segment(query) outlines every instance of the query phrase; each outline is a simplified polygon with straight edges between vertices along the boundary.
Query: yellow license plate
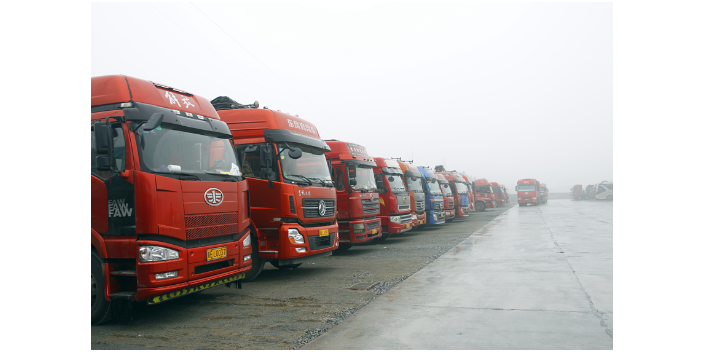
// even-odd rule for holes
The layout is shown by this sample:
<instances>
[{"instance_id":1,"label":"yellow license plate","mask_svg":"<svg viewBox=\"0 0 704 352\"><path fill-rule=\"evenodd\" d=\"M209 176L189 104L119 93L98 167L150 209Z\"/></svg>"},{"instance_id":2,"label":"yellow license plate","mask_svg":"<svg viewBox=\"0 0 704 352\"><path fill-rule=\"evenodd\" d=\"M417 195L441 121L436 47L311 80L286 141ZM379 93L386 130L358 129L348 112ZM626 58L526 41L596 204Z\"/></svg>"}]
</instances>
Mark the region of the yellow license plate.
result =
<instances>
[{"instance_id":1,"label":"yellow license plate","mask_svg":"<svg viewBox=\"0 0 704 352\"><path fill-rule=\"evenodd\" d=\"M207 250L207 261L226 257L227 255L227 251L226 247L219 247L221 248L216 248Z\"/></svg>"},{"instance_id":2,"label":"yellow license plate","mask_svg":"<svg viewBox=\"0 0 704 352\"><path fill-rule=\"evenodd\" d=\"M424 222L422 219L419 223L419 224L423 224Z\"/></svg>"},{"instance_id":3,"label":"yellow license plate","mask_svg":"<svg viewBox=\"0 0 704 352\"><path fill-rule=\"evenodd\" d=\"M409 228L410 226L410 224L406 224L406 228Z\"/></svg>"},{"instance_id":4,"label":"yellow license plate","mask_svg":"<svg viewBox=\"0 0 704 352\"><path fill-rule=\"evenodd\" d=\"M319 236L322 237L330 235L329 234L329 230L327 229L323 229L325 230L319 230Z\"/></svg>"},{"instance_id":5,"label":"yellow license plate","mask_svg":"<svg viewBox=\"0 0 704 352\"><path fill-rule=\"evenodd\" d=\"M371 235L372 234L376 234L377 233L377 229L372 229Z\"/></svg>"}]
</instances>

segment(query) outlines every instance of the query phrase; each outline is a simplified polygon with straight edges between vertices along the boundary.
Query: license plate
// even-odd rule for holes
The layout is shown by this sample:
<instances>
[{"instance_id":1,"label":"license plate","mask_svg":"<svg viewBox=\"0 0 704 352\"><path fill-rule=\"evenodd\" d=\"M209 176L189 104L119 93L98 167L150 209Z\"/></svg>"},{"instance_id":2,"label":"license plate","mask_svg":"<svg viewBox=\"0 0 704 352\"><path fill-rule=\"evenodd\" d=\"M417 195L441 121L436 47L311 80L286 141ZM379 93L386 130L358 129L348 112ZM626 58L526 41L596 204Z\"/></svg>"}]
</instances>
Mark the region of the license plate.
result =
<instances>
[{"instance_id":1,"label":"license plate","mask_svg":"<svg viewBox=\"0 0 704 352\"><path fill-rule=\"evenodd\" d=\"M218 248L215 248L207 250L207 261L226 257L227 256L227 252L226 247L222 247Z\"/></svg>"},{"instance_id":2,"label":"license plate","mask_svg":"<svg viewBox=\"0 0 704 352\"><path fill-rule=\"evenodd\" d=\"M325 230L319 230L319 236L322 237L330 235L329 234L329 230L327 229L323 229Z\"/></svg>"},{"instance_id":3,"label":"license plate","mask_svg":"<svg viewBox=\"0 0 704 352\"><path fill-rule=\"evenodd\" d=\"M425 222L421 220L419 223L422 224Z\"/></svg>"},{"instance_id":4,"label":"license plate","mask_svg":"<svg viewBox=\"0 0 704 352\"><path fill-rule=\"evenodd\" d=\"M377 229L372 229L371 234L377 234Z\"/></svg>"},{"instance_id":5,"label":"license plate","mask_svg":"<svg viewBox=\"0 0 704 352\"><path fill-rule=\"evenodd\" d=\"M410 224L406 224L406 228L409 228L410 226Z\"/></svg>"}]
</instances>

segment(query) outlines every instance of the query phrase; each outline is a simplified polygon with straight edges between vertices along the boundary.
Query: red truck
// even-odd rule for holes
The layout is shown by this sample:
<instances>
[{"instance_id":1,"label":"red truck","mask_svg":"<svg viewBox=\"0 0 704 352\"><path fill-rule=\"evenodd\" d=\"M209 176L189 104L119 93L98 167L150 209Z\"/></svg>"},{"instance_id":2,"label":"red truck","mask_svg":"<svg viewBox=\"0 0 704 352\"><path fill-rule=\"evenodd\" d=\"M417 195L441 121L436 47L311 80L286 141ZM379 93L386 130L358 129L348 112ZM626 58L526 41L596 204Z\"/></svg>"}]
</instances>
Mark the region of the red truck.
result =
<instances>
[{"instance_id":1,"label":"red truck","mask_svg":"<svg viewBox=\"0 0 704 352\"><path fill-rule=\"evenodd\" d=\"M581 200L585 199L585 194L583 191L582 184L577 184L579 185L575 185L570 189L571 193L571 199L574 200Z\"/></svg>"},{"instance_id":2,"label":"red truck","mask_svg":"<svg viewBox=\"0 0 704 352\"><path fill-rule=\"evenodd\" d=\"M548 193L549 191L544 183L541 183L540 186L540 202L543 203L547 203L548 199Z\"/></svg>"},{"instance_id":3,"label":"red truck","mask_svg":"<svg viewBox=\"0 0 704 352\"><path fill-rule=\"evenodd\" d=\"M252 220L258 231L253 241L256 245L252 253L253 269L246 274L246 281L255 279L261 272L267 261L278 269L296 268L312 258L330 256L339 245L339 233L336 218L336 196L329 165L324 154L331 150L320 137L314 125L304 119L277 111L258 108L258 104L242 105L224 95L211 100L221 119L229 129L250 190L248 194Z\"/></svg>"},{"instance_id":4,"label":"red truck","mask_svg":"<svg viewBox=\"0 0 704 352\"><path fill-rule=\"evenodd\" d=\"M411 210L413 225L413 229L424 229L427 225L425 210L425 193L422 184L423 183L421 174L415 166L413 166L408 162L400 161L399 159L398 163L404 175L404 182L409 193L411 201Z\"/></svg>"},{"instance_id":5,"label":"red truck","mask_svg":"<svg viewBox=\"0 0 704 352\"><path fill-rule=\"evenodd\" d=\"M510 198L506 188L505 185L501 185L502 191L504 198L505 204L509 204L510 202Z\"/></svg>"},{"instance_id":6,"label":"red truck","mask_svg":"<svg viewBox=\"0 0 704 352\"><path fill-rule=\"evenodd\" d=\"M505 205L505 200L502 187L496 182L490 182L492 189L494 192L495 198L497 202L497 206L501 206Z\"/></svg>"},{"instance_id":7,"label":"red truck","mask_svg":"<svg viewBox=\"0 0 704 352\"><path fill-rule=\"evenodd\" d=\"M485 179L479 179L474 181L474 192L475 206L476 210L480 212L485 210L487 208L496 208L496 202L494 198L493 190L490 183Z\"/></svg>"},{"instance_id":8,"label":"red truck","mask_svg":"<svg viewBox=\"0 0 704 352\"><path fill-rule=\"evenodd\" d=\"M441 164L435 167L436 174L442 174L448 182L453 195L455 216L457 218L461 218L468 217L470 212L469 205L468 190L465 179L456 171L447 171Z\"/></svg>"},{"instance_id":9,"label":"red truck","mask_svg":"<svg viewBox=\"0 0 704 352\"><path fill-rule=\"evenodd\" d=\"M464 175L462 175L462 176L465 181L466 186L467 184L468 192L469 208L470 212L475 211L474 198L474 187L473 182L471 182L468 176Z\"/></svg>"},{"instance_id":10,"label":"red truck","mask_svg":"<svg viewBox=\"0 0 704 352\"><path fill-rule=\"evenodd\" d=\"M158 303L223 284L241 286L239 281L252 266L252 241L255 230L249 218L246 197L248 187L239 170L239 163L229 139L231 134L209 102L202 97L168 86L127 76L113 75L91 78L91 323L98 324L112 319L131 319L132 302Z\"/></svg>"},{"instance_id":11,"label":"red truck","mask_svg":"<svg viewBox=\"0 0 704 352\"><path fill-rule=\"evenodd\" d=\"M380 199L374 179L373 169L376 165L373 158L369 156L365 148L361 145L335 140L325 140L331 150L326 153L331 159L338 203L338 220L340 228L340 250L350 249L353 245L380 238L382 234L381 229L381 221L378 217L380 213Z\"/></svg>"},{"instance_id":12,"label":"red truck","mask_svg":"<svg viewBox=\"0 0 704 352\"><path fill-rule=\"evenodd\" d=\"M539 182L535 179L522 179L518 180L516 188L517 194L517 198L519 206L524 206L530 204L540 205L539 198Z\"/></svg>"},{"instance_id":13,"label":"red truck","mask_svg":"<svg viewBox=\"0 0 704 352\"><path fill-rule=\"evenodd\" d=\"M445 222L451 222L456 216L454 207L455 207L454 195L450 186L449 182L442 174L436 173L437 179L444 198L444 202Z\"/></svg>"},{"instance_id":14,"label":"red truck","mask_svg":"<svg viewBox=\"0 0 704 352\"><path fill-rule=\"evenodd\" d=\"M384 240L393 234L403 233L412 229L411 198L407 190L403 181L403 173L397 161L392 159L386 159L379 157L375 157L374 160L377 166L373 168L376 186L379 191L381 207L379 217L381 219L382 233L380 240Z\"/></svg>"}]
</instances>

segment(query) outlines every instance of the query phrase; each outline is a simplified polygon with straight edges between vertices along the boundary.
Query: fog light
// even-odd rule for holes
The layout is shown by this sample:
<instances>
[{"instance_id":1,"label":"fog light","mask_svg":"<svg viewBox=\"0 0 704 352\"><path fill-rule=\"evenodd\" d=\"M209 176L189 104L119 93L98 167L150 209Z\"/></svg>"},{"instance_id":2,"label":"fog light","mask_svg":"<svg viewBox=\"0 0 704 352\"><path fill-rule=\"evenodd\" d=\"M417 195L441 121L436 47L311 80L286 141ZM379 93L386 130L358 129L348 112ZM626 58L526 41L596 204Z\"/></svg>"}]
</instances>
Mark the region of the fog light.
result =
<instances>
[{"instance_id":1,"label":"fog light","mask_svg":"<svg viewBox=\"0 0 704 352\"><path fill-rule=\"evenodd\" d=\"M176 277L178 276L178 271L170 271L172 272L160 273L155 274L156 281L157 280L165 279L169 278Z\"/></svg>"},{"instance_id":2,"label":"fog light","mask_svg":"<svg viewBox=\"0 0 704 352\"><path fill-rule=\"evenodd\" d=\"M353 231L354 234L359 233L361 233L365 231L365 224L363 223L357 223L352 225Z\"/></svg>"},{"instance_id":3,"label":"fog light","mask_svg":"<svg viewBox=\"0 0 704 352\"><path fill-rule=\"evenodd\" d=\"M305 248L296 248L296 252L300 253L304 253L308 250Z\"/></svg>"},{"instance_id":4,"label":"fog light","mask_svg":"<svg viewBox=\"0 0 704 352\"><path fill-rule=\"evenodd\" d=\"M247 261L251 260L251 255L246 255L243 260L243 261Z\"/></svg>"},{"instance_id":5,"label":"fog light","mask_svg":"<svg viewBox=\"0 0 704 352\"><path fill-rule=\"evenodd\" d=\"M288 232L288 238L291 244L303 244L305 243L304 238L302 234L300 234L298 230L294 228L295 229L289 229Z\"/></svg>"}]
</instances>

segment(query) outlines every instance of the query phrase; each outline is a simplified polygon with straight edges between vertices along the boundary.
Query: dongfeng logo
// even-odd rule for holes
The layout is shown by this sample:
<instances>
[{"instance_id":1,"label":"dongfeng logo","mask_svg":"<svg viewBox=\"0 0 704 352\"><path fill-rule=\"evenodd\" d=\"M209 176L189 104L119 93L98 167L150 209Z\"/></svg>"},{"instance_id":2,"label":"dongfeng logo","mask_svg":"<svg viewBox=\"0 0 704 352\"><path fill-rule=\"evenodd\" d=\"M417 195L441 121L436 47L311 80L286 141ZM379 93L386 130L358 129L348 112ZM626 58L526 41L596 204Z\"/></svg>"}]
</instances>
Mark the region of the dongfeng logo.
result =
<instances>
[{"instance_id":1,"label":"dongfeng logo","mask_svg":"<svg viewBox=\"0 0 704 352\"><path fill-rule=\"evenodd\" d=\"M223 203L224 197L223 193L218 189L216 188L211 188L206 191L204 195L204 199L207 204L211 206L217 206Z\"/></svg>"},{"instance_id":2,"label":"dongfeng logo","mask_svg":"<svg viewBox=\"0 0 704 352\"><path fill-rule=\"evenodd\" d=\"M318 207L318 211L320 216L324 216L326 213L326 206L324 200L320 200Z\"/></svg>"}]
</instances>

